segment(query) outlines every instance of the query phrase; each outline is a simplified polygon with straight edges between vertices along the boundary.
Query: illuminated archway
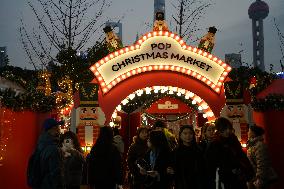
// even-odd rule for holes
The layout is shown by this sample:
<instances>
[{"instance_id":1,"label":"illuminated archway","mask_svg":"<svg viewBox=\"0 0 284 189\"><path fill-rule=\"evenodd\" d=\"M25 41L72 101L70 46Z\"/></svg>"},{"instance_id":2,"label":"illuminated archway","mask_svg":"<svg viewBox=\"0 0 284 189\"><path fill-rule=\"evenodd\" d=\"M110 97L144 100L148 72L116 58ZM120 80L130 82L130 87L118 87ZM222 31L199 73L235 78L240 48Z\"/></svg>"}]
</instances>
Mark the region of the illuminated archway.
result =
<instances>
[{"instance_id":1,"label":"illuminated archway","mask_svg":"<svg viewBox=\"0 0 284 189\"><path fill-rule=\"evenodd\" d=\"M107 120L110 120L112 114L116 107L128 96L136 91L147 87L158 86L172 86L184 89L192 92L204 100L211 108L214 115L219 116L221 108L224 106L225 100L223 87L223 83L226 79L231 67L216 57L208 53L191 46L187 46L179 36L169 32L159 31L161 32L151 32L141 38L135 45L121 49L105 57L96 63L90 68L96 77L92 82L99 83L100 87L99 96L99 103L106 115Z\"/></svg>"},{"instance_id":2,"label":"illuminated archway","mask_svg":"<svg viewBox=\"0 0 284 189\"><path fill-rule=\"evenodd\" d=\"M196 110L202 111L203 112L203 116L204 118L208 118L209 121L215 119L214 113L212 111L208 104L201 98L197 95L188 90L170 86L153 86L151 87L147 87L143 89L140 89L131 94L121 101L121 102L116 108L112 114L112 118L114 118L117 116L117 112L122 110L122 107L127 104L134 100L136 98L140 99L138 98L143 94L145 94L150 96L152 93L156 94L160 93L161 94L177 95L176 96L186 99L185 100L191 99L190 103L197 106Z\"/></svg>"}]
</instances>

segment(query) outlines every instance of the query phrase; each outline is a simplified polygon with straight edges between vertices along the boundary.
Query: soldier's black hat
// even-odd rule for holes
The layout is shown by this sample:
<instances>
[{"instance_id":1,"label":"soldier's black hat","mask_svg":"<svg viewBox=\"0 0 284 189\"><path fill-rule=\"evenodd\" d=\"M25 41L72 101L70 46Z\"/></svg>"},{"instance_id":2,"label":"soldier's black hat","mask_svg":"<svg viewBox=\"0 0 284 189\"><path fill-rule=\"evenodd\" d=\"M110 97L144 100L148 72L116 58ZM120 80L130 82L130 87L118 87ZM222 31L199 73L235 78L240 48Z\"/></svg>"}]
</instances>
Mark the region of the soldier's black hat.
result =
<instances>
[{"instance_id":1,"label":"soldier's black hat","mask_svg":"<svg viewBox=\"0 0 284 189\"><path fill-rule=\"evenodd\" d=\"M217 32L217 28L216 30L215 26L211 27L209 27L209 31L208 32L215 34Z\"/></svg>"},{"instance_id":2,"label":"soldier's black hat","mask_svg":"<svg viewBox=\"0 0 284 189\"><path fill-rule=\"evenodd\" d=\"M107 26L103 29L105 33L111 32L112 30L113 29L109 26Z\"/></svg>"},{"instance_id":3,"label":"soldier's black hat","mask_svg":"<svg viewBox=\"0 0 284 189\"><path fill-rule=\"evenodd\" d=\"M164 20L164 13L160 11L156 12L156 20Z\"/></svg>"}]
</instances>

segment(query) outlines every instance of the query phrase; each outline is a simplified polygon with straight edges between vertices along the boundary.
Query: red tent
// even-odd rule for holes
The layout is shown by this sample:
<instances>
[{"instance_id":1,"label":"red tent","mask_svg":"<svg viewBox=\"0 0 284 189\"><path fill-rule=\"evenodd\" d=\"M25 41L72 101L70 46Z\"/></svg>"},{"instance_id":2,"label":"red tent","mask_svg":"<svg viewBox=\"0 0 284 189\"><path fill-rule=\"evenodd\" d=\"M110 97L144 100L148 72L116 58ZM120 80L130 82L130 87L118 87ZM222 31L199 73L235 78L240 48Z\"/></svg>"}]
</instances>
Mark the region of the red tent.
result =
<instances>
[{"instance_id":1,"label":"red tent","mask_svg":"<svg viewBox=\"0 0 284 189\"><path fill-rule=\"evenodd\" d=\"M268 87L257 95L257 98L264 98L270 94L280 94L284 95L284 79L277 79L279 80L274 80Z\"/></svg>"}]
</instances>

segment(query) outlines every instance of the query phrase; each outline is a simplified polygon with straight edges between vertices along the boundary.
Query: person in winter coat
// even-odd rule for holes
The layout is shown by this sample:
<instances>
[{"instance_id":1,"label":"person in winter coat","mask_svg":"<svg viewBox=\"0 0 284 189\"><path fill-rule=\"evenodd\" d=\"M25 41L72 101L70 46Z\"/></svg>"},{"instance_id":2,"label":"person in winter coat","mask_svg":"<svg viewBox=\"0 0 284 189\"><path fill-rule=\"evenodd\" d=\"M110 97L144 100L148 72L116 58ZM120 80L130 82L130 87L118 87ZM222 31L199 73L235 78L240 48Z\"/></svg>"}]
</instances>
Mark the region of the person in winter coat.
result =
<instances>
[{"instance_id":1,"label":"person in winter coat","mask_svg":"<svg viewBox=\"0 0 284 189\"><path fill-rule=\"evenodd\" d=\"M142 159L144 158L148 150L147 141L149 133L148 128L146 127L139 127L137 131L137 135L134 138L133 142L129 148L127 158L127 163L130 175L131 175L130 184L130 189L142 189L143 187L143 177L141 177L141 175L137 166L137 160Z\"/></svg>"},{"instance_id":2,"label":"person in winter coat","mask_svg":"<svg viewBox=\"0 0 284 189\"><path fill-rule=\"evenodd\" d=\"M258 126L254 125L253 125L249 127L248 138L249 136L248 145L248 151L247 155L250 161L253 166L255 173L255 175L253 179L248 183L249 187L249 189L265 189L269 188L270 184L278 178L277 174L276 173L272 167L271 164L268 153L267 145L264 143L264 139L263 137L264 133L264 129Z\"/></svg>"},{"instance_id":3,"label":"person in winter coat","mask_svg":"<svg viewBox=\"0 0 284 189\"><path fill-rule=\"evenodd\" d=\"M64 157L64 177L66 188L67 189L80 189L80 185L82 184L82 179L84 163L85 163L84 156L77 137L75 133L69 131L65 133L64 133L62 137L62 149Z\"/></svg>"},{"instance_id":4,"label":"person in winter coat","mask_svg":"<svg viewBox=\"0 0 284 189\"><path fill-rule=\"evenodd\" d=\"M253 178L254 173L252 166L249 161L246 155L242 149L241 145L237 138L233 133L233 127L231 122L225 118L221 117L215 120L215 126L217 131L216 134L216 138L215 138L207 152L207 160L206 160L209 164L218 168L218 176L216 179L218 186L218 188L227 189L247 189L246 182Z\"/></svg>"},{"instance_id":5,"label":"person in winter coat","mask_svg":"<svg viewBox=\"0 0 284 189\"><path fill-rule=\"evenodd\" d=\"M171 151L176 148L177 144L177 142L175 136L170 132L169 131L166 127L166 123L160 120L159 120L155 122L153 126L153 130L158 131L162 131L166 137L167 141Z\"/></svg>"},{"instance_id":6,"label":"person in winter coat","mask_svg":"<svg viewBox=\"0 0 284 189\"><path fill-rule=\"evenodd\" d=\"M204 185L204 188L208 188L209 189L213 188L215 189L216 185L215 181L216 171L216 167L209 162L208 161L204 161L207 159L207 154L208 150L211 146L212 143L214 139L215 133L215 126L213 122L208 122L204 124L204 125L201 129L201 140L199 144L200 149L201 148L204 160L203 165L204 165L203 177L202 181Z\"/></svg>"},{"instance_id":7,"label":"person in winter coat","mask_svg":"<svg viewBox=\"0 0 284 189\"><path fill-rule=\"evenodd\" d=\"M113 132L112 128L108 126L105 126L100 128L99 136L95 144L92 148L89 156L88 157L88 179L91 189L111 189L122 188L123 180L123 171L121 155L113 143Z\"/></svg>"},{"instance_id":8,"label":"person in winter coat","mask_svg":"<svg viewBox=\"0 0 284 189\"><path fill-rule=\"evenodd\" d=\"M173 152L174 163L173 164L173 169L175 176L175 189L188 189L192 188L197 189L201 189L203 184L202 180L203 162L202 153L196 142L195 133L193 127L190 125L185 125L180 128L179 135L179 144L177 148Z\"/></svg>"},{"instance_id":9,"label":"person in winter coat","mask_svg":"<svg viewBox=\"0 0 284 189\"><path fill-rule=\"evenodd\" d=\"M120 136L118 128L114 127L116 128L113 128L114 137L113 138L113 142L114 144L117 148L121 155L123 155L124 151L124 143L122 137L123 136Z\"/></svg>"},{"instance_id":10,"label":"person in winter coat","mask_svg":"<svg viewBox=\"0 0 284 189\"><path fill-rule=\"evenodd\" d=\"M60 125L64 123L62 122L58 122L54 119L53 118L49 118L44 121L44 122L43 126L45 131L40 137L38 142L37 147L40 152L40 161L41 167L40 165L42 176L41 185L38 189L62 189L64 188L63 171L63 159L61 150L59 147Z\"/></svg>"},{"instance_id":11,"label":"person in winter coat","mask_svg":"<svg viewBox=\"0 0 284 189\"><path fill-rule=\"evenodd\" d=\"M144 185L146 189L169 189L170 185L170 177L167 170L170 166L171 162L170 152L171 153L167 140L163 132L161 131L151 131L149 135L149 140L148 138L147 144L150 150L147 153L145 157L145 162L147 163L147 167L140 164L140 162L137 163L140 170L140 173L146 177L145 182L144 180Z\"/></svg>"}]
</instances>

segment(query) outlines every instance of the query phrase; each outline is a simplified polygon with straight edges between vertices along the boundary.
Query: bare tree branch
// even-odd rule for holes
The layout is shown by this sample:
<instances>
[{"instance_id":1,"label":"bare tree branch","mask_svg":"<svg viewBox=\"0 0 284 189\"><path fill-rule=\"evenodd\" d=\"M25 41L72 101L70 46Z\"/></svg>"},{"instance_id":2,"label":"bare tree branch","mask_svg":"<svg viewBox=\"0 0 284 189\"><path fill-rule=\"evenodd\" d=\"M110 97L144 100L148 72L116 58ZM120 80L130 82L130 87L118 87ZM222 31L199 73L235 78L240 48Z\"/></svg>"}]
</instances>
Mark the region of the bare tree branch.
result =
<instances>
[{"instance_id":1,"label":"bare tree branch","mask_svg":"<svg viewBox=\"0 0 284 189\"><path fill-rule=\"evenodd\" d=\"M37 26L31 29L24 24L21 18L20 34L22 44L31 64L32 64L36 70L37 64L40 64L45 67L49 61L57 61L55 57L58 52L66 48L70 48L78 50L82 49L87 43L96 33L101 28L104 23L101 19L105 10L110 6L110 0L29 0L28 4L34 14Z\"/></svg>"},{"instance_id":2,"label":"bare tree branch","mask_svg":"<svg viewBox=\"0 0 284 189\"><path fill-rule=\"evenodd\" d=\"M200 21L200 20L205 13L208 8L214 4L209 0L172 0L171 4L175 11L175 15L172 15L172 19L173 26L177 31L180 36L186 41L188 41L193 42L197 40L197 36L193 38L200 29L198 25Z\"/></svg>"}]
</instances>

